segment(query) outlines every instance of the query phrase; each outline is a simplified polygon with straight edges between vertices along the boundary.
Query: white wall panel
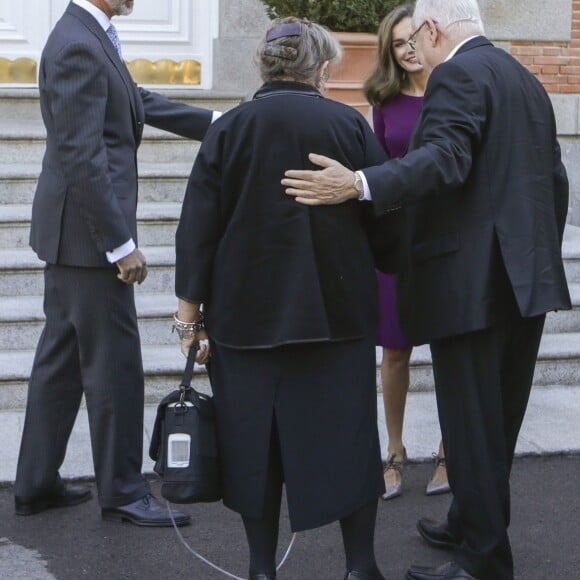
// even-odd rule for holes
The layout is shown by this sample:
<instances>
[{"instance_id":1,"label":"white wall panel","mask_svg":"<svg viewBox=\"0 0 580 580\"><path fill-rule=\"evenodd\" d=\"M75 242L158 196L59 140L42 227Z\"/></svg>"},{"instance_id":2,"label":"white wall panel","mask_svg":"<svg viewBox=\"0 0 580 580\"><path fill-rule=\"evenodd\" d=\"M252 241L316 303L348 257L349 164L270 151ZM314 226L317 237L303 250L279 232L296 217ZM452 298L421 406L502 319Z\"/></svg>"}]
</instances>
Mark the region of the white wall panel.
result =
<instances>
[{"instance_id":1,"label":"white wall panel","mask_svg":"<svg viewBox=\"0 0 580 580\"><path fill-rule=\"evenodd\" d=\"M0 57L11 59L22 57L35 58L41 50L46 38L46 32L50 26L49 7L46 1L32 0L0 0ZM34 19L30 16L34 14Z\"/></svg>"},{"instance_id":2,"label":"white wall panel","mask_svg":"<svg viewBox=\"0 0 580 580\"><path fill-rule=\"evenodd\" d=\"M134 12L129 16L115 17L114 22L119 32L125 60L144 59L154 62L163 59L179 62L189 60L198 61L201 65L201 88L211 88L212 78L212 60L213 38L216 25L218 0L135 0ZM41 51L49 32L68 6L69 0L0 0L0 58L14 59L24 57L39 60Z\"/></svg>"}]
</instances>

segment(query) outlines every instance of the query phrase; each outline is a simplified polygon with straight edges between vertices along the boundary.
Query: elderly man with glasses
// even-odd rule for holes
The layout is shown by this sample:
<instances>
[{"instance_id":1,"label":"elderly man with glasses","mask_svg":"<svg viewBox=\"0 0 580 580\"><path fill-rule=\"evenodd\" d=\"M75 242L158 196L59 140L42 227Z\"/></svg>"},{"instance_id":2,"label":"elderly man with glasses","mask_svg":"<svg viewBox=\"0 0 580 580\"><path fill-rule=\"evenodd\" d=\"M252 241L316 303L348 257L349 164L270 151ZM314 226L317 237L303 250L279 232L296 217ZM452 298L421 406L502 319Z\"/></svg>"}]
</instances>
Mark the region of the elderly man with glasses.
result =
<instances>
[{"instance_id":1,"label":"elderly man with glasses","mask_svg":"<svg viewBox=\"0 0 580 580\"><path fill-rule=\"evenodd\" d=\"M571 307L561 254L561 245L568 204L568 182L557 141L554 114L548 95L536 78L504 51L495 47L485 37L477 0L417 0L414 16L415 31L409 39L423 65L430 73L423 108L407 156L354 173L333 160L313 154L310 160L324 169L320 171L288 170L283 181L288 194L305 204L335 204L351 199L372 199L377 214L398 209L402 218L397 297L401 326L411 344L430 343L437 400L453 500L444 524L425 519L418 521L419 532L432 546L454 550L453 560L438 568L410 567L408 579L460 579L511 580L514 576L512 555L507 531L510 521L510 473L518 434L525 414L546 312Z\"/></svg>"}]
</instances>

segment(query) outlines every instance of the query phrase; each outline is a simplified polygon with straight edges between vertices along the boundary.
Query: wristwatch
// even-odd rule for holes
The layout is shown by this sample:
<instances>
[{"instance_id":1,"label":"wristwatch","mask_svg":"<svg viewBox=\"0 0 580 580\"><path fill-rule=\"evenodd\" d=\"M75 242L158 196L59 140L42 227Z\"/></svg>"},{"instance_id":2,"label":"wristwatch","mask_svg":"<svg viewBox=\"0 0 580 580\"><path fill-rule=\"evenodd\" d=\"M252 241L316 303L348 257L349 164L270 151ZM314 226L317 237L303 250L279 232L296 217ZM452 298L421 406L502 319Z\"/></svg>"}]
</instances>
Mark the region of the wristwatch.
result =
<instances>
[{"instance_id":1,"label":"wristwatch","mask_svg":"<svg viewBox=\"0 0 580 580\"><path fill-rule=\"evenodd\" d=\"M354 174L354 187L358 194L359 194L358 199L360 200L364 199L364 190L363 181L361 175L359 171L355 171Z\"/></svg>"}]
</instances>

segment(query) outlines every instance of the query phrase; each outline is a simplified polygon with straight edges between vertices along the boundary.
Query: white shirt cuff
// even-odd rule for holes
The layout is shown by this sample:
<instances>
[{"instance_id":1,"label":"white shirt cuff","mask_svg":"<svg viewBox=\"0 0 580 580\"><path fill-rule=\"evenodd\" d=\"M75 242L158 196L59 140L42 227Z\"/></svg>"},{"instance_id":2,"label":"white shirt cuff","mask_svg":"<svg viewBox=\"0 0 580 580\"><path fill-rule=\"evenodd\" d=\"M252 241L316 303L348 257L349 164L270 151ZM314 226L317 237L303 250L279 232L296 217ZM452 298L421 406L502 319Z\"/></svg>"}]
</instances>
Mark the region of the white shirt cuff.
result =
<instances>
[{"instance_id":1,"label":"white shirt cuff","mask_svg":"<svg viewBox=\"0 0 580 580\"><path fill-rule=\"evenodd\" d=\"M136 249L136 245L132 239L130 239L122 245L116 248L111 251L106 253L107 260L111 263L115 263L124 258L134 251Z\"/></svg>"},{"instance_id":2,"label":"white shirt cuff","mask_svg":"<svg viewBox=\"0 0 580 580\"><path fill-rule=\"evenodd\" d=\"M364 171L359 170L355 172L361 177L361 179L363 186L363 193L359 198L360 201L372 201L372 198L370 190L367 179L363 172Z\"/></svg>"},{"instance_id":3,"label":"white shirt cuff","mask_svg":"<svg viewBox=\"0 0 580 580\"><path fill-rule=\"evenodd\" d=\"M219 111L213 111L211 123L215 122L218 118L222 116L223 113Z\"/></svg>"}]
</instances>

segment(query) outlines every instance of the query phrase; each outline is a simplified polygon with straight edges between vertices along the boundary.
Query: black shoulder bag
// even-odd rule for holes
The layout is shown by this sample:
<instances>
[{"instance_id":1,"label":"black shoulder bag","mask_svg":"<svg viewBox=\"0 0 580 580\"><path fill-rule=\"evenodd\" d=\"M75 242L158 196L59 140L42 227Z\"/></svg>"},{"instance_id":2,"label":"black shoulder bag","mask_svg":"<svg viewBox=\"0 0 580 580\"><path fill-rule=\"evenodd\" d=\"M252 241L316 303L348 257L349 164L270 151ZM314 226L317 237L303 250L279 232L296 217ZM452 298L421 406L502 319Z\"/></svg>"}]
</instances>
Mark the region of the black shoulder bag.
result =
<instances>
[{"instance_id":1,"label":"black shoulder bag","mask_svg":"<svg viewBox=\"0 0 580 580\"><path fill-rule=\"evenodd\" d=\"M170 502L182 504L189 503L219 501L222 497L220 465L219 461L214 407L212 397L198 392L190 386L198 347L194 346L190 350L180 387L165 397L158 406L149 452L150 456L155 462L154 470L162 477L161 495Z\"/></svg>"}]
</instances>

